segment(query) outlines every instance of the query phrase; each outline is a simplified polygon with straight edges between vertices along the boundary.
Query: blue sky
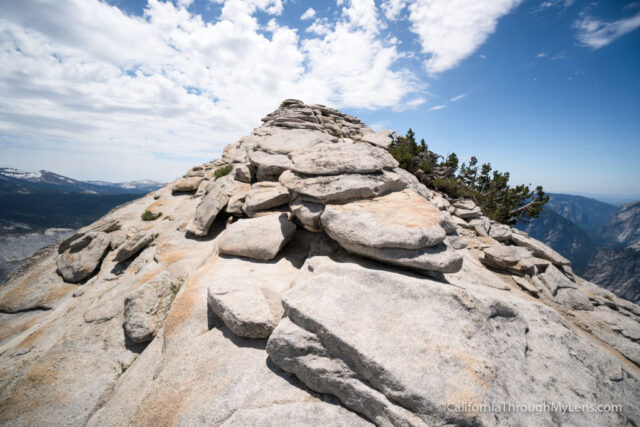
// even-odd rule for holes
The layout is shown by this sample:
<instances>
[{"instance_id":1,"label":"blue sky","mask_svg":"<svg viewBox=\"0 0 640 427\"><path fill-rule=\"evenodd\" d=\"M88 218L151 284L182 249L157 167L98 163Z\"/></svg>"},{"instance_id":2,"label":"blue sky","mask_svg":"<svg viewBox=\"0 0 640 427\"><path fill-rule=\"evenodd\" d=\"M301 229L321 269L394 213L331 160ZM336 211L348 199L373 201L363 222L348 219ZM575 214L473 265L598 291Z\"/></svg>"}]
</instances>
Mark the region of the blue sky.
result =
<instances>
[{"instance_id":1,"label":"blue sky","mask_svg":"<svg viewBox=\"0 0 640 427\"><path fill-rule=\"evenodd\" d=\"M327 104L360 117L373 128L388 128L403 133L410 127L436 151L445 154L455 151L462 160L473 155L501 170L510 170L513 183L541 184L549 191L640 198L640 57L640 2L560 0L344 0L320 2L297 0L178 0L174 2L129 0L61 0L51 4L38 0L0 3L0 38L2 61L0 84L0 165L32 170L47 169L82 179L128 180L146 178L171 180L194 164L218 157L223 147L246 134L286 96Z\"/></svg>"}]
</instances>

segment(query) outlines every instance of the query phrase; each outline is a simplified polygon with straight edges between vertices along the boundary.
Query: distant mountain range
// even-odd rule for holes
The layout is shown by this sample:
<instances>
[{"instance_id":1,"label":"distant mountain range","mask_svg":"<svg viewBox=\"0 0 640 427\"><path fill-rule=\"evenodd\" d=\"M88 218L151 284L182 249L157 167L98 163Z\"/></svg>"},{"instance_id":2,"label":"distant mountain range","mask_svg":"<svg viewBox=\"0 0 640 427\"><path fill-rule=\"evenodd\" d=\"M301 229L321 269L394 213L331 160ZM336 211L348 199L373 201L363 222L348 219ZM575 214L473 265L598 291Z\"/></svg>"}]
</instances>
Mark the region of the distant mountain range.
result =
<instances>
[{"instance_id":1,"label":"distant mountain range","mask_svg":"<svg viewBox=\"0 0 640 427\"><path fill-rule=\"evenodd\" d=\"M550 194L550 200L539 218L525 223L519 223L517 227L549 245L566 257L571 260L576 273L614 292L618 295L635 302L640 301L640 201L619 207L586 197L562 194Z\"/></svg>"},{"instance_id":2,"label":"distant mountain range","mask_svg":"<svg viewBox=\"0 0 640 427\"><path fill-rule=\"evenodd\" d=\"M0 194L25 194L44 191L67 192L90 194L136 194L147 193L161 187L163 183L149 180L145 180L116 183L101 181L80 181L54 173L49 171L43 170L36 172L28 172L13 168L0 168Z\"/></svg>"},{"instance_id":3,"label":"distant mountain range","mask_svg":"<svg viewBox=\"0 0 640 427\"><path fill-rule=\"evenodd\" d=\"M163 183L147 180L129 182L113 183L101 181L80 181L48 171L28 172L12 168L0 168L0 255L0 282L26 258L36 250L63 238L75 229L95 221L115 207L162 187Z\"/></svg>"}]
</instances>

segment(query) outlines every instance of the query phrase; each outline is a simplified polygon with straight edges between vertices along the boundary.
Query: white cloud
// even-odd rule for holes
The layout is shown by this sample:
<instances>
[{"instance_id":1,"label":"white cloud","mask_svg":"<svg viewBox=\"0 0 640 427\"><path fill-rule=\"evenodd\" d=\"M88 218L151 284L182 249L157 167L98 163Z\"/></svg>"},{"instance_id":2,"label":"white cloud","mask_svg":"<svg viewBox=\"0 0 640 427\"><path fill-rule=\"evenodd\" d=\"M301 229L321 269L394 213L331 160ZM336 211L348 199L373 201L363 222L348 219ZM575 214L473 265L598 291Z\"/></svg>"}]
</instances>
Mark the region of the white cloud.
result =
<instances>
[{"instance_id":1,"label":"white cloud","mask_svg":"<svg viewBox=\"0 0 640 427\"><path fill-rule=\"evenodd\" d=\"M455 102L464 98L469 94L465 93L456 96L450 99L451 102Z\"/></svg>"},{"instance_id":2,"label":"white cloud","mask_svg":"<svg viewBox=\"0 0 640 427\"><path fill-rule=\"evenodd\" d=\"M219 155L222 148L259 124L258 119L275 108L283 98L293 97L343 108L412 108L423 103L422 87L415 75L399 63L402 53L379 34L382 24L373 0L346 1L336 22L318 21L314 37L304 39L294 30L279 25L275 19L262 25L254 15L260 11L276 17L283 11L282 0L227 0L223 5L220 17L213 23L204 23L201 17L169 2L150 0L143 17L129 16L100 0L61 0L54 3L34 0L27 2L0 2L0 155L24 153L23 158L39 155L45 163L52 153L65 153L70 162L87 160L80 153L100 153L100 159L77 178L104 178L119 172L122 179L145 178L172 178L183 172L184 164L207 160ZM140 164L139 168L120 169L121 164ZM168 165L156 168L154 176L149 174L150 165ZM166 161L180 156L186 160Z\"/></svg>"},{"instance_id":3,"label":"white cloud","mask_svg":"<svg viewBox=\"0 0 640 427\"><path fill-rule=\"evenodd\" d=\"M177 2L178 6L182 6L186 8L190 7L194 0L178 0Z\"/></svg>"},{"instance_id":4,"label":"white cloud","mask_svg":"<svg viewBox=\"0 0 640 427\"><path fill-rule=\"evenodd\" d=\"M446 108L446 105L437 105L435 106L431 108L430 107L430 111L435 111L440 110Z\"/></svg>"},{"instance_id":5,"label":"white cloud","mask_svg":"<svg viewBox=\"0 0 640 427\"><path fill-rule=\"evenodd\" d=\"M640 12L634 16L610 22L604 22L597 18L586 16L575 22L575 27L577 30L577 39L584 45L596 49L602 48L618 38L640 27Z\"/></svg>"},{"instance_id":6,"label":"white cloud","mask_svg":"<svg viewBox=\"0 0 640 427\"><path fill-rule=\"evenodd\" d=\"M377 9L373 0L350 0L349 5L343 9L343 14L347 17L349 22L352 27L362 29L375 35L383 25L378 19Z\"/></svg>"},{"instance_id":7,"label":"white cloud","mask_svg":"<svg viewBox=\"0 0 640 427\"><path fill-rule=\"evenodd\" d=\"M416 0L409 8L410 14L411 28L420 38L423 52L430 56L425 63L426 68L429 73L438 73L452 68L475 51L495 31L498 19L510 12L513 8L520 4L521 0Z\"/></svg>"},{"instance_id":8,"label":"white cloud","mask_svg":"<svg viewBox=\"0 0 640 427\"><path fill-rule=\"evenodd\" d=\"M546 57L548 54L545 52L541 52L537 54L536 57L537 58L541 59L542 58Z\"/></svg>"},{"instance_id":9,"label":"white cloud","mask_svg":"<svg viewBox=\"0 0 640 427\"><path fill-rule=\"evenodd\" d=\"M384 12L386 18L390 20L396 20L402 11L406 6L408 2L407 0L384 0L381 6Z\"/></svg>"},{"instance_id":10,"label":"white cloud","mask_svg":"<svg viewBox=\"0 0 640 427\"><path fill-rule=\"evenodd\" d=\"M314 17L316 13L314 9L313 8L309 8L301 15L301 19L304 20L310 19Z\"/></svg>"}]
</instances>

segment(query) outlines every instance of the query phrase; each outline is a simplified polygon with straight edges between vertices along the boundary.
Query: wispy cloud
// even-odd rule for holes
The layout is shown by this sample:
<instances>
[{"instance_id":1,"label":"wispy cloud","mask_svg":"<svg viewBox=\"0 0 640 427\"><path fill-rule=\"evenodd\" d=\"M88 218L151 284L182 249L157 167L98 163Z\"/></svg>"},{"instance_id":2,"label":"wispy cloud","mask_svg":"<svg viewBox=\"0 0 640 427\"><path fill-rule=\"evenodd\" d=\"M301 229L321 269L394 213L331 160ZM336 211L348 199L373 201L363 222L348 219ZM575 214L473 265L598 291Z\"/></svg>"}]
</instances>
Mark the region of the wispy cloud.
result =
<instances>
[{"instance_id":1,"label":"wispy cloud","mask_svg":"<svg viewBox=\"0 0 640 427\"><path fill-rule=\"evenodd\" d=\"M576 0L545 0L530 11L533 13L540 13L552 8L560 8L562 13L567 10Z\"/></svg>"},{"instance_id":2,"label":"wispy cloud","mask_svg":"<svg viewBox=\"0 0 640 427\"><path fill-rule=\"evenodd\" d=\"M548 54L545 52L541 52L536 55L536 58L543 58L547 56Z\"/></svg>"},{"instance_id":3,"label":"wispy cloud","mask_svg":"<svg viewBox=\"0 0 640 427\"><path fill-rule=\"evenodd\" d=\"M422 52L430 56L425 62L426 70L432 74L443 72L456 66L475 51L495 31L498 20L519 5L522 0L416 0L408 7L410 14L411 30L418 35L422 46Z\"/></svg>"},{"instance_id":4,"label":"wispy cloud","mask_svg":"<svg viewBox=\"0 0 640 427\"><path fill-rule=\"evenodd\" d=\"M441 110L447 107L445 106L447 105L437 105L433 107L428 111L434 111Z\"/></svg>"},{"instance_id":5,"label":"wispy cloud","mask_svg":"<svg viewBox=\"0 0 640 427\"><path fill-rule=\"evenodd\" d=\"M468 95L468 93L464 93L456 96L450 99L451 102L455 102L464 98Z\"/></svg>"},{"instance_id":6,"label":"wispy cloud","mask_svg":"<svg viewBox=\"0 0 640 427\"><path fill-rule=\"evenodd\" d=\"M316 13L314 9L313 8L309 8L301 15L300 19L305 20L310 19L314 17Z\"/></svg>"},{"instance_id":7,"label":"wispy cloud","mask_svg":"<svg viewBox=\"0 0 640 427\"><path fill-rule=\"evenodd\" d=\"M593 49L599 49L609 44L616 39L640 27L640 13L633 16L609 22L605 22L597 18L588 15L576 21L574 25L577 30L577 38L580 43Z\"/></svg>"}]
</instances>

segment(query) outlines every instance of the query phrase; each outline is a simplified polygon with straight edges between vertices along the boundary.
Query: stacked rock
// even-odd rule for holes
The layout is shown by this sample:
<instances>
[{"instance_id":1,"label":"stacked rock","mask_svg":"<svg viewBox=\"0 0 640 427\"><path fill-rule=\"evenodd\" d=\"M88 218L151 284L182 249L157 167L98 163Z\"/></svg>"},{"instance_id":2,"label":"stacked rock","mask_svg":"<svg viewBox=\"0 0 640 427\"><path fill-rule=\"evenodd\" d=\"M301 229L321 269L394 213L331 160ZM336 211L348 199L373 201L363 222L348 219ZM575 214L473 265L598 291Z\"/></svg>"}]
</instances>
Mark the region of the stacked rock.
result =
<instances>
[{"instance_id":1,"label":"stacked rock","mask_svg":"<svg viewBox=\"0 0 640 427\"><path fill-rule=\"evenodd\" d=\"M305 229L316 232L324 231L347 251L382 262L422 271L450 273L460 270L463 257L445 243L446 231L455 232L455 227L448 216L428 201L429 192L416 178L398 168L398 163L383 147L382 137L392 138L388 131L375 134L358 119L323 106L307 106L296 100L285 100L278 110L263 119L264 125L234 145L223 157L237 172L211 182L193 220L187 228L188 232L200 236L206 235L216 216L225 208L227 213L243 218L230 227L219 247L220 253L266 260L274 258L295 231L294 220ZM252 176L253 184L249 187L239 176ZM378 144L362 139L363 134L377 140ZM269 213L278 213L272 218L255 218Z\"/></svg>"}]
</instances>

